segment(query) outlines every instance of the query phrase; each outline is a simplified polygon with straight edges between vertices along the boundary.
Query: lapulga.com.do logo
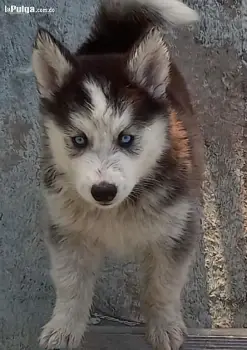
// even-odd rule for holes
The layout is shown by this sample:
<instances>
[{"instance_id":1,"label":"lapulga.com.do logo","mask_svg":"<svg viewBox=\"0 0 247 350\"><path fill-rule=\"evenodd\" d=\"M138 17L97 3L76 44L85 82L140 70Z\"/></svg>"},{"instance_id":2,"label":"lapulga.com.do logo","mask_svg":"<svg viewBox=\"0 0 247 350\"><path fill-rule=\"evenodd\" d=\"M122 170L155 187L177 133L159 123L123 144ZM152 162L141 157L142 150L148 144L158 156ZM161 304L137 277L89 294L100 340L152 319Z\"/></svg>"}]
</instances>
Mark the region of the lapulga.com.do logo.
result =
<instances>
[{"instance_id":1,"label":"lapulga.com.do logo","mask_svg":"<svg viewBox=\"0 0 247 350\"><path fill-rule=\"evenodd\" d=\"M4 7L5 13L14 14L21 14L38 13L54 13L56 9L52 8L37 8L33 6L27 6L21 5L23 6L18 6L14 5L8 6L5 5L5 9Z\"/></svg>"}]
</instances>

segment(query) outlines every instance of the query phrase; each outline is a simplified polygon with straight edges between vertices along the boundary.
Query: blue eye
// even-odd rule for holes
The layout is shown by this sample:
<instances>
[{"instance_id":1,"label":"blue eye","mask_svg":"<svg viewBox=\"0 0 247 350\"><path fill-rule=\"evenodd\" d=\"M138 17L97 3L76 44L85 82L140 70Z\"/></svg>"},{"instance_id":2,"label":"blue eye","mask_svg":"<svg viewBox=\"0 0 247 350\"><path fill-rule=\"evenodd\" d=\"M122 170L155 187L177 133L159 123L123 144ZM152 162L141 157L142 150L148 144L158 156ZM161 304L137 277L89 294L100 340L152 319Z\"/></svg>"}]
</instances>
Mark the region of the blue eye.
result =
<instances>
[{"instance_id":1,"label":"blue eye","mask_svg":"<svg viewBox=\"0 0 247 350\"><path fill-rule=\"evenodd\" d=\"M134 136L125 134L123 134L119 136L119 140L118 141L120 146L124 148L127 148L131 146L134 140Z\"/></svg>"},{"instance_id":2,"label":"blue eye","mask_svg":"<svg viewBox=\"0 0 247 350\"><path fill-rule=\"evenodd\" d=\"M72 137L72 141L74 145L78 148L83 148L87 147L88 143L88 139L87 139L86 135L79 135L81 136Z\"/></svg>"}]
</instances>

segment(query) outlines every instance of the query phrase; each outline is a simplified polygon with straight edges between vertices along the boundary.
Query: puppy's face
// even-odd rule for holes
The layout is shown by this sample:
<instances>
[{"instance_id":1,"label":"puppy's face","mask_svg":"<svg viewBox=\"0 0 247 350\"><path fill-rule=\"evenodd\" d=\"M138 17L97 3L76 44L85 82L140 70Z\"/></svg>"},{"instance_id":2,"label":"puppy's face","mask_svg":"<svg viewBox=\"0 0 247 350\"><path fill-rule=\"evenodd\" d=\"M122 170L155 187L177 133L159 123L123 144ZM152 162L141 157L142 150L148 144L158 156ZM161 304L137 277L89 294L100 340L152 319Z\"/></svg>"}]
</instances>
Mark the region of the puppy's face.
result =
<instances>
[{"instance_id":1,"label":"puppy's face","mask_svg":"<svg viewBox=\"0 0 247 350\"><path fill-rule=\"evenodd\" d=\"M166 47L158 31L152 31L125 57L118 56L98 57L74 57L67 51L49 34L44 32L39 32L33 56L33 65L36 76L41 97L41 102L49 144L56 166L67 175L68 182L74 186L83 199L100 208L110 208L119 204L128 198L139 181L148 177L162 154L169 145L167 134L168 121L165 94L169 76L169 58Z\"/></svg>"}]
</instances>

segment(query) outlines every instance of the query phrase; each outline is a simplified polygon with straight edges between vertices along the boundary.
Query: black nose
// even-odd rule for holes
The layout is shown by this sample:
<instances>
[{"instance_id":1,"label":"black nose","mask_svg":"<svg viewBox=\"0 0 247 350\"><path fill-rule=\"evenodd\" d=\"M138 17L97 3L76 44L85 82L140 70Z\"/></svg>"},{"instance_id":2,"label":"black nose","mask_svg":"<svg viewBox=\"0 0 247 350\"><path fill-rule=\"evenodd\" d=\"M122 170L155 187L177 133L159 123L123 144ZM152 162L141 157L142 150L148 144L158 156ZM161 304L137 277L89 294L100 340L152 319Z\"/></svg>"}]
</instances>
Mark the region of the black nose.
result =
<instances>
[{"instance_id":1,"label":"black nose","mask_svg":"<svg viewBox=\"0 0 247 350\"><path fill-rule=\"evenodd\" d=\"M102 182L97 185L93 185L91 189L91 193L94 199L98 202L108 202L112 201L115 197L117 193L117 187L113 184L111 184L106 182Z\"/></svg>"}]
</instances>

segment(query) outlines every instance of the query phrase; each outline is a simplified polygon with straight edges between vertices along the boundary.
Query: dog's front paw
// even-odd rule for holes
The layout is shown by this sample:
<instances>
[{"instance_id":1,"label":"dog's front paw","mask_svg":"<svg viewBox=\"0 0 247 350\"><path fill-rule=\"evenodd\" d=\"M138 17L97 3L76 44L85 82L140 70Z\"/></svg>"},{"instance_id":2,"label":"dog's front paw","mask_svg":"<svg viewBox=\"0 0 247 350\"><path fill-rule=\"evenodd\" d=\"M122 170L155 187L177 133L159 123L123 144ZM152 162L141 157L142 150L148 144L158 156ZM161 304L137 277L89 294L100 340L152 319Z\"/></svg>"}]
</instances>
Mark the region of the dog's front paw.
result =
<instances>
[{"instance_id":1,"label":"dog's front paw","mask_svg":"<svg viewBox=\"0 0 247 350\"><path fill-rule=\"evenodd\" d=\"M64 316L64 320L61 316L58 321L58 319L54 318L43 327L43 330L39 338L40 342L40 346L46 349L77 349L82 343L83 338L85 330L85 325L80 323L76 324L72 322L66 321L66 316Z\"/></svg>"},{"instance_id":2,"label":"dog's front paw","mask_svg":"<svg viewBox=\"0 0 247 350\"><path fill-rule=\"evenodd\" d=\"M185 325L183 321L180 317L173 317L175 318L156 319L152 319L148 321L147 338L148 342L151 344L154 350L179 350L184 342L184 338L186 334L186 329Z\"/></svg>"}]
</instances>

